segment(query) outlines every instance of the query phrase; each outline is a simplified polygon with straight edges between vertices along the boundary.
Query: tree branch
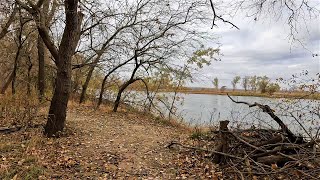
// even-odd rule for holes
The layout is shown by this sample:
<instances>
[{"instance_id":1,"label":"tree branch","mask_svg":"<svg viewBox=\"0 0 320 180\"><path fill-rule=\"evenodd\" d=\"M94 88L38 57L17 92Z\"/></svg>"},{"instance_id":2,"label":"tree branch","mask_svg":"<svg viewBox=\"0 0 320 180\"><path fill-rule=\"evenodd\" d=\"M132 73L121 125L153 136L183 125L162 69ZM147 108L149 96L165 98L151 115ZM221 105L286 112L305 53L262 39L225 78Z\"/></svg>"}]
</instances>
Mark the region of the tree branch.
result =
<instances>
[{"instance_id":1,"label":"tree branch","mask_svg":"<svg viewBox=\"0 0 320 180\"><path fill-rule=\"evenodd\" d=\"M263 105L255 102L254 104L250 104L246 102L240 101L236 101L227 94L228 97L235 103L241 104L245 104L251 107L257 106L263 110L263 112L265 112L272 118L276 121L281 128L283 133L285 133L291 142L303 143L303 138L299 137L298 137L292 133L279 117L274 114L272 109L267 105Z\"/></svg>"},{"instance_id":2,"label":"tree branch","mask_svg":"<svg viewBox=\"0 0 320 180\"><path fill-rule=\"evenodd\" d=\"M226 20L220 16L216 14L215 8L213 4L212 0L210 0L210 4L213 12L213 22L211 30L216 24L215 23L215 22L217 18L225 23L229 24L233 27L234 27L239 30L240 30L240 28L231 22L227 20Z\"/></svg>"},{"instance_id":3,"label":"tree branch","mask_svg":"<svg viewBox=\"0 0 320 180\"><path fill-rule=\"evenodd\" d=\"M17 13L19 8L16 6L15 6L13 10L13 11L9 17L9 18L6 24L2 27L2 31L0 33L0 39L1 39L8 33L8 29L14 20L14 18L16 14Z\"/></svg>"}]
</instances>

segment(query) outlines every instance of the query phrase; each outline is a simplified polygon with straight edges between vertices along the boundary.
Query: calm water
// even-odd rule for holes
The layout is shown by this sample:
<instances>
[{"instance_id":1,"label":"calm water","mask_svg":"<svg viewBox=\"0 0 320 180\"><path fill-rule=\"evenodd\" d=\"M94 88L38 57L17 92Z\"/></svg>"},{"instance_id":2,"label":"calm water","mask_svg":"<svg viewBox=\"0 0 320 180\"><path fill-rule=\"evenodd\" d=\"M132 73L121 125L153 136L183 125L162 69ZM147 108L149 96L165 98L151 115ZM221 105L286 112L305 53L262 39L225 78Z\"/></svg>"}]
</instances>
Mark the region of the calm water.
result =
<instances>
[{"instance_id":1,"label":"calm water","mask_svg":"<svg viewBox=\"0 0 320 180\"><path fill-rule=\"evenodd\" d=\"M177 103L177 110L181 117L187 122L194 125L202 125L215 124L220 120L228 120L231 122L231 126L247 126L251 127L252 125L257 126L277 129L278 125L273 120L270 116L263 112L257 107L250 108L244 104L237 104L231 101L227 96L221 95L190 94L189 94L178 94L183 100L182 104ZM303 124L306 129L313 132L320 126L320 119L318 113L319 113L320 101L310 100L294 100L280 99L257 97L233 96L233 99L240 101L244 101L251 103L257 102L263 104L268 105L275 110L275 114L279 116L290 128L305 134L304 131L294 118L292 118L290 112L295 116L298 117L299 122ZM298 116L302 114L300 118Z\"/></svg>"},{"instance_id":2,"label":"calm water","mask_svg":"<svg viewBox=\"0 0 320 180\"><path fill-rule=\"evenodd\" d=\"M222 120L230 120L230 127L248 128L253 126L263 128L279 129L279 127L270 116L257 107L250 108L244 104L237 104L231 101L228 96L222 95L190 94L177 94L180 100L175 103L177 115L176 118L181 119L185 122L194 125L217 125ZM294 132L306 135L306 131L310 132L315 135L320 126L320 100L294 100L275 98L270 98L246 96L233 96L231 97L237 101L244 101L252 104L255 102L265 105L269 105L276 115ZM143 93L135 91L130 91L129 94L133 94L134 99L129 95L122 97L129 101L134 106L134 102L145 99L146 95ZM168 97L168 99L172 99L173 93L159 93L159 95ZM115 97L111 96L104 98L108 99L114 99ZM166 111L165 105L160 108ZM305 129L303 129L299 123L301 123ZM293 114L296 118L296 119L292 117Z\"/></svg>"}]
</instances>

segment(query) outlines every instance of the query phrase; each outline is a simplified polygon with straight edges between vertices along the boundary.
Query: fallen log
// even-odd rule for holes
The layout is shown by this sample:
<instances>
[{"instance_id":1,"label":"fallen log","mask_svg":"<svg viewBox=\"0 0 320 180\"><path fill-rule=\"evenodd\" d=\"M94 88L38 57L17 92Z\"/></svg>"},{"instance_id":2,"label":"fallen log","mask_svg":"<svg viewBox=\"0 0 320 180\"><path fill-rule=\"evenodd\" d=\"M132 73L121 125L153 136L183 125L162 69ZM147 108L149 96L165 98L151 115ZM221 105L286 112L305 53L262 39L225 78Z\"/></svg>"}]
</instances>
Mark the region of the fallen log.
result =
<instances>
[{"instance_id":1,"label":"fallen log","mask_svg":"<svg viewBox=\"0 0 320 180\"><path fill-rule=\"evenodd\" d=\"M292 161L294 160L288 157L286 157L279 155L269 155L271 156L267 156L259 157L257 158L257 162L270 165L273 164L283 164L291 160Z\"/></svg>"}]
</instances>

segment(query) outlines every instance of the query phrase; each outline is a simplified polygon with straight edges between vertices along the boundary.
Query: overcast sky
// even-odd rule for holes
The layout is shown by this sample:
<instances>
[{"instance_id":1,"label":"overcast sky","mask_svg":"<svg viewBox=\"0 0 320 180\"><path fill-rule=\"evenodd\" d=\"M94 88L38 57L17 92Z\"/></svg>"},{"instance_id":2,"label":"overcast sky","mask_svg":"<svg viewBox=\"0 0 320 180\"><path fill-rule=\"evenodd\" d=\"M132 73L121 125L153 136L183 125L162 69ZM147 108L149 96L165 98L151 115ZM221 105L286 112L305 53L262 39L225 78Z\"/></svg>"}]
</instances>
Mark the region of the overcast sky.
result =
<instances>
[{"instance_id":1,"label":"overcast sky","mask_svg":"<svg viewBox=\"0 0 320 180\"><path fill-rule=\"evenodd\" d=\"M286 19L275 21L273 18L255 21L251 18L245 18L241 14L232 20L240 29L240 31L227 25L221 25L213 29L208 28L208 31L212 31L220 37L219 41L221 44L221 51L223 55L220 62L214 62L208 67L203 68L200 73L195 77L196 81L187 86L202 87L213 87L211 82L215 76L220 80L220 87L224 85L230 88L232 78L237 75L242 77L256 75L261 76L265 75L269 77L273 80L280 77L285 78L289 78L294 74L300 73L303 70L307 70L314 75L320 71L320 57L312 57L312 53L320 53L320 18L308 21L306 24L302 24L298 34L299 40L304 44L302 45L297 42L292 42L289 38L289 28L286 23ZM209 46L216 46L213 41Z\"/></svg>"}]
</instances>

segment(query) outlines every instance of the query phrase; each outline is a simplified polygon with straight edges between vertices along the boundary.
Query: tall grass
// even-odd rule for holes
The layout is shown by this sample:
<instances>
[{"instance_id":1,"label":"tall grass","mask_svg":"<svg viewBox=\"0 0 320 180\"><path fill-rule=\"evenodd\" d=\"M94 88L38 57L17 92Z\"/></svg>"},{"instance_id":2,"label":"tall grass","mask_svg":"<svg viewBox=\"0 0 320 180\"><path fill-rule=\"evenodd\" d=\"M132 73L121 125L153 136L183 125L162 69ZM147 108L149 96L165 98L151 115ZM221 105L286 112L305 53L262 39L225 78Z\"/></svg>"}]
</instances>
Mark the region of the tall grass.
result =
<instances>
[{"instance_id":1,"label":"tall grass","mask_svg":"<svg viewBox=\"0 0 320 180\"><path fill-rule=\"evenodd\" d=\"M38 97L35 90L33 90L28 94L24 91L22 91L18 90L16 94L11 94L9 93L4 95L0 95L0 126L16 126L14 125L24 126L28 125L32 123L33 119L38 116L41 109L41 103L39 103Z\"/></svg>"}]
</instances>

